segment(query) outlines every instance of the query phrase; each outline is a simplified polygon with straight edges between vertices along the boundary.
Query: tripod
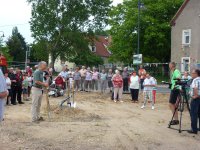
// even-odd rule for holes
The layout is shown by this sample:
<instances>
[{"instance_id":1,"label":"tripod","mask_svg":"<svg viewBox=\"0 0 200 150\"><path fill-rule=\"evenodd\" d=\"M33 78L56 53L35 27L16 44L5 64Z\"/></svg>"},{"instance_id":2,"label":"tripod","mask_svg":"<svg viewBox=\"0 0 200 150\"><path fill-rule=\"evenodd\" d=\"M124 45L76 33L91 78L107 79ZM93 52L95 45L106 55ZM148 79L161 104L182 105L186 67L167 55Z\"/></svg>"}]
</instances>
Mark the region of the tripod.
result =
<instances>
[{"instance_id":1,"label":"tripod","mask_svg":"<svg viewBox=\"0 0 200 150\"><path fill-rule=\"evenodd\" d=\"M179 91L179 96L178 94L177 100L175 106L176 106L175 109L174 113L173 113L171 121L169 123L168 128L171 128L171 124L172 126L171 122L172 122L177 111L180 111L180 117L179 128L178 130L180 134L183 130L182 129L182 117L185 107L185 103L189 112L190 112L189 98L190 100L189 95L187 89L183 84L182 88L183 89Z\"/></svg>"}]
</instances>

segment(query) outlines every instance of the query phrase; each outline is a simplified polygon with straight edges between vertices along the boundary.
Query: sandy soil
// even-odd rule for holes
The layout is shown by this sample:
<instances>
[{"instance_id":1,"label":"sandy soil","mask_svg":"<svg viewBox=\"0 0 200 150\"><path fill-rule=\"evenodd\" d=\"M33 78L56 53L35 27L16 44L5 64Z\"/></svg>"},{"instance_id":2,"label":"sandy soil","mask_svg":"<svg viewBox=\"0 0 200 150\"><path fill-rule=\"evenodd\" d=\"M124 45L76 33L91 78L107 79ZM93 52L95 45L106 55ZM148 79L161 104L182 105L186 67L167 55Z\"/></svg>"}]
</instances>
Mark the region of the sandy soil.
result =
<instances>
[{"instance_id":1,"label":"sandy soil","mask_svg":"<svg viewBox=\"0 0 200 150\"><path fill-rule=\"evenodd\" d=\"M46 120L46 121L36 124L30 123L30 110L31 102L27 102L23 105L12 106L6 107L6 111L5 120L0 127L0 150L25 150L23 149L32 150L200 150L200 135L195 136L187 134L187 132L178 133L178 131L166 128L171 117L171 113L168 109L168 94L158 94L158 98L155 110L151 110L150 103L144 111L140 108L142 101L138 104L134 104L130 102L130 95L124 95L125 103L113 103L110 99L110 94L90 93L77 93L75 99L77 103L77 109L65 109L57 113L51 112L51 121L48 121L48 119L45 107L46 103L44 98L43 103L42 114ZM183 118L183 129L189 129L190 127L189 113L185 111ZM63 97L59 98L51 98L50 102L52 111L54 111Z\"/></svg>"}]
</instances>

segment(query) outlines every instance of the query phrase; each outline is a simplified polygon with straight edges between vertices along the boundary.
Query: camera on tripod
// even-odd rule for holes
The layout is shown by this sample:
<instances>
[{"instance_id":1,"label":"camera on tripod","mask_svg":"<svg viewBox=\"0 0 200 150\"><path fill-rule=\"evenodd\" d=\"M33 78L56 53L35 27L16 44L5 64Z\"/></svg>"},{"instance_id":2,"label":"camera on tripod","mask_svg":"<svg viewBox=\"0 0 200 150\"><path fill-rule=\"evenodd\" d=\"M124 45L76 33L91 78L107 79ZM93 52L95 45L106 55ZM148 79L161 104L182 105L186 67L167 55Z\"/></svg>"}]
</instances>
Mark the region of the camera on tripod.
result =
<instances>
[{"instance_id":1,"label":"camera on tripod","mask_svg":"<svg viewBox=\"0 0 200 150\"><path fill-rule=\"evenodd\" d=\"M180 79L175 79L176 83L175 81L175 86L181 86L182 90L190 89L190 86L192 82L192 80Z\"/></svg>"},{"instance_id":2,"label":"camera on tripod","mask_svg":"<svg viewBox=\"0 0 200 150\"><path fill-rule=\"evenodd\" d=\"M182 114L185 108L185 103L189 113L190 111L190 97L189 90L190 92L190 87L192 80L178 79L174 79L175 81L175 87L178 91L179 89L179 93L177 98L175 110L173 114L172 118L168 126L170 129L171 127L171 123L173 120L176 112L179 111L180 111L180 119L179 128L178 130L180 134L183 130L182 129ZM179 88L180 87L182 88Z\"/></svg>"},{"instance_id":3,"label":"camera on tripod","mask_svg":"<svg viewBox=\"0 0 200 150\"><path fill-rule=\"evenodd\" d=\"M189 81L191 80L179 79L175 79L176 83L175 81L175 85L178 85L187 87L191 86L190 85Z\"/></svg>"}]
</instances>

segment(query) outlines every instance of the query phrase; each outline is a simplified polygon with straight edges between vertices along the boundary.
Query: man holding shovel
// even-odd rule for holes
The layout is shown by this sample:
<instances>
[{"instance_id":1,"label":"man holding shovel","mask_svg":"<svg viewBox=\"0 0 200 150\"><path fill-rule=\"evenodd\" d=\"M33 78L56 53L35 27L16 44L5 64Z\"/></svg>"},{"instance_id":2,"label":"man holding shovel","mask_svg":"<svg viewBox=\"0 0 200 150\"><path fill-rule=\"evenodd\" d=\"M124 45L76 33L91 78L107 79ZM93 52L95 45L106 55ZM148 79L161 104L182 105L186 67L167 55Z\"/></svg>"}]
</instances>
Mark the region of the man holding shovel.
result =
<instances>
[{"instance_id":1,"label":"man holding shovel","mask_svg":"<svg viewBox=\"0 0 200 150\"><path fill-rule=\"evenodd\" d=\"M32 96L32 105L31 110L32 118L32 122L37 123L40 121L43 121L43 119L44 118L40 117L40 110L42 99L42 93L43 95L42 89L43 87L47 87L49 86L48 83L47 83L43 81L44 77L43 78L43 73L47 68L47 63L43 61L41 61L38 66L38 70L35 71L33 75L33 79Z\"/></svg>"}]
</instances>

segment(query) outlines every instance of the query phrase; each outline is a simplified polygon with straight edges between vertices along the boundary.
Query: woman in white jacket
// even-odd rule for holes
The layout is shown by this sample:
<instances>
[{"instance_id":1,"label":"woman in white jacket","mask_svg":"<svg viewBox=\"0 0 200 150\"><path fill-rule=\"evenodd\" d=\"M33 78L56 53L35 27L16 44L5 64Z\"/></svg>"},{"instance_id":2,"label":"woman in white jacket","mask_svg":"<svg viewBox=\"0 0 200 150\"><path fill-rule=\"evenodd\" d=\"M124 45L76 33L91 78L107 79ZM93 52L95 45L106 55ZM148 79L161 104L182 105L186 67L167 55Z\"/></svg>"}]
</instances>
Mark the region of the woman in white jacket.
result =
<instances>
[{"instance_id":1,"label":"woman in white jacket","mask_svg":"<svg viewBox=\"0 0 200 150\"><path fill-rule=\"evenodd\" d=\"M132 102L135 103L139 102L138 101L139 89L139 85L140 81L139 77L136 72L137 71L133 71L132 75L130 77L130 89L132 98Z\"/></svg>"}]
</instances>

